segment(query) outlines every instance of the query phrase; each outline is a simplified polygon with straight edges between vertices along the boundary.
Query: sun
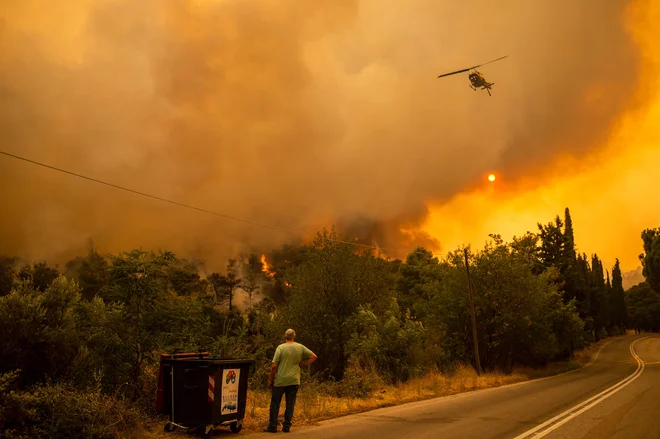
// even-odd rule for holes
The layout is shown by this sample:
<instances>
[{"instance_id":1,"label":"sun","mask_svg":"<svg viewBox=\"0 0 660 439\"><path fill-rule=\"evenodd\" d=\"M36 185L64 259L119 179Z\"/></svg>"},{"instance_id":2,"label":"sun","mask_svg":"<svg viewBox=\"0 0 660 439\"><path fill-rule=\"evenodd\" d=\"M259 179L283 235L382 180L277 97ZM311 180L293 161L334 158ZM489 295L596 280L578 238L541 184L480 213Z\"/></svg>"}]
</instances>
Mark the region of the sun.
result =
<instances>
[{"instance_id":1,"label":"sun","mask_svg":"<svg viewBox=\"0 0 660 439\"><path fill-rule=\"evenodd\" d=\"M492 174L492 173L488 175L488 179L490 182L494 182L496 178L495 174Z\"/></svg>"}]
</instances>

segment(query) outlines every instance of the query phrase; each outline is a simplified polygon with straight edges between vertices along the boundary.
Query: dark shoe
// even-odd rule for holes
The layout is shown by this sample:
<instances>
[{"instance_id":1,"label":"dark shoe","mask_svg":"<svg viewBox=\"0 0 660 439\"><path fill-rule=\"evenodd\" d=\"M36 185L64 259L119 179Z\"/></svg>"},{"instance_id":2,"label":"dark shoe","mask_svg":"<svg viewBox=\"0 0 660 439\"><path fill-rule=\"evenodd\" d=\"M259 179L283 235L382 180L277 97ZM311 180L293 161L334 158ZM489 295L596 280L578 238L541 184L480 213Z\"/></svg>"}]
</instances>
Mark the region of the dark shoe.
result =
<instances>
[{"instance_id":1,"label":"dark shoe","mask_svg":"<svg viewBox=\"0 0 660 439\"><path fill-rule=\"evenodd\" d=\"M281 430L286 433L290 432L290 427L285 427Z\"/></svg>"},{"instance_id":2,"label":"dark shoe","mask_svg":"<svg viewBox=\"0 0 660 439\"><path fill-rule=\"evenodd\" d=\"M277 433L277 429L272 429L267 427L262 431L272 433Z\"/></svg>"}]
</instances>

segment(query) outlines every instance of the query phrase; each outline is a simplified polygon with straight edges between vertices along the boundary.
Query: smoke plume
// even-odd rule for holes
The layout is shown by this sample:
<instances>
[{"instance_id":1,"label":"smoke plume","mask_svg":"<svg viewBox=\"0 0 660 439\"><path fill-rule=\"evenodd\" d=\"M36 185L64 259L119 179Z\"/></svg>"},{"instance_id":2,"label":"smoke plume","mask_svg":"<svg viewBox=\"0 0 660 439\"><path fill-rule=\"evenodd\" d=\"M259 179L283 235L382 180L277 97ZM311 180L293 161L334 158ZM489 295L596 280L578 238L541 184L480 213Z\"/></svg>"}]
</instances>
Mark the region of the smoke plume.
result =
<instances>
[{"instance_id":1,"label":"smoke plume","mask_svg":"<svg viewBox=\"0 0 660 439\"><path fill-rule=\"evenodd\" d=\"M581 154L599 146L637 86L639 53L621 25L626 2L594 0L487 1L283 0L62 0L54 2L8 0L0 6L0 123L3 150L136 190L281 228L309 233L334 222L367 243L409 249L416 245L439 246L430 236L416 230L425 218L427 202L448 198L493 168L516 176L535 172L560 153ZM183 256L204 258L221 268L226 258L251 245L266 249L305 235L255 227L127 193L0 156L1 254L61 260L83 252L91 240L101 251L115 252L137 247L170 249ZM436 80L439 74L479 64L504 55L510 57L479 69L494 85L492 97L469 89L466 73Z\"/></svg>"}]
</instances>

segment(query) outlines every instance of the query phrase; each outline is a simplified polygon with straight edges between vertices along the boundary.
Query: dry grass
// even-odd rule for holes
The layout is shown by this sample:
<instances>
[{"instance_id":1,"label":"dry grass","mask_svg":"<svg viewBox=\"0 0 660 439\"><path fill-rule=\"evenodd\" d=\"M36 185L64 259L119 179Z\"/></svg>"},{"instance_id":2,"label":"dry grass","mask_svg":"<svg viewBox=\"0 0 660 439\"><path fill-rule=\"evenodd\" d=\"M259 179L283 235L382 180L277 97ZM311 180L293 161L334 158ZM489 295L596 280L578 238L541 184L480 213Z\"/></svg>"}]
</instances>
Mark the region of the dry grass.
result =
<instances>
[{"instance_id":1,"label":"dry grass","mask_svg":"<svg viewBox=\"0 0 660 439\"><path fill-rule=\"evenodd\" d=\"M341 398L322 394L312 386L301 386L298 394L294 418L294 426L312 425L320 421L371 410L383 407L392 406L437 397L500 386L563 373L582 367L590 361L603 342L602 341L574 354L574 358L568 361L553 363L542 369L520 368L509 374L490 372L478 376L472 367L461 366L452 375L444 375L435 371L429 372L426 376L393 386L382 386L376 390L367 398ZM270 400L270 392L262 391L249 391L243 432L261 431L267 423ZM162 433L162 424L158 424L150 433L141 437L172 437L172 433L166 434ZM280 420L282 419L284 408L284 399L280 411Z\"/></svg>"},{"instance_id":2,"label":"dry grass","mask_svg":"<svg viewBox=\"0 0 660 439\"><path fill-rule=\"evenodd\" d=\"M516 373L509 375L497 373L489 373L478 376L472 368L462 366L451 377L432 371L422 378L410 380L405 383L394 386L387 386L374 391L369 398L340 398L307 391L302 385L296 402L295 424L299 426L313 424L319 421L380 408L441 396L445 396L468 391L498 386L526 380L527 376ZM248 412L245 419L245 429L252 430L263 428L267 422L270 400L270 392L249 392L248 401ZM284 401L279 415L283 415Z\"/></svg>"}]
</instances>

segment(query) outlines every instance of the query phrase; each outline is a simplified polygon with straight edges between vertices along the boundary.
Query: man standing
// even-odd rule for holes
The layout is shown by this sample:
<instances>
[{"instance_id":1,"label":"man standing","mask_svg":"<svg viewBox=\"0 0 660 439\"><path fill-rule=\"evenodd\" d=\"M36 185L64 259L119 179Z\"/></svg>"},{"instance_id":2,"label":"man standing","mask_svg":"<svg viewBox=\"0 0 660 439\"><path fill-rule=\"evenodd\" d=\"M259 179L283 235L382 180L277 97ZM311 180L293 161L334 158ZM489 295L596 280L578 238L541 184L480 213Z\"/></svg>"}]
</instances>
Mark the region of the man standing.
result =
<instances>
[{"instance_id":1,"label":"man standing","mask_svg":"<svg viewBox=\"0 0 660 439\"><path fill-rule=\"evenodd\" d=\"M286 406L282 432L289 432L293 415L297 392L300 384L300 369L312 363L318 358L313 352L303 345L295 342L296 333L292 328L285 331L285 343L280 344L277 348L272 361L269 383L272 390L269 424L263 431L277 433L278 415L282 397L285 394Z\"/></svg>"}]
</instances>

